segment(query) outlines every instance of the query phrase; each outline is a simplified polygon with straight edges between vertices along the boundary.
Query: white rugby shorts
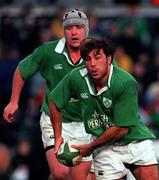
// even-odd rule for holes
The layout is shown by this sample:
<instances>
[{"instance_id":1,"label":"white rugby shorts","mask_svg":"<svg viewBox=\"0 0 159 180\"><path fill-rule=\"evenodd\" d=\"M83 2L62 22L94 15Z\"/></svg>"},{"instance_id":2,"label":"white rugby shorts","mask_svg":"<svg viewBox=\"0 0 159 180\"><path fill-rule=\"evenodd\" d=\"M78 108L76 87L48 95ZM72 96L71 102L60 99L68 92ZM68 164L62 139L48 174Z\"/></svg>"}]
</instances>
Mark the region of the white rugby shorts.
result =
<instances>
[{"instance_id":1,"label":"white rugby shorts","mask_svg":"<svg viewBox=\"0 0 159 180\"><path fill-rule=\"evenodd\" d=\"M145 141L133 142L126 145L121 145L117 144L106 146L101 147L97 149L93 152L94 164L95 171L97 180L110 179L119 179L127 175L128 171L125 166L124 164L145 165L150 165L157 164L157 162L154 151L153 146L153 142L150 140L143 140Z\"/></svg>"},{"instance_id":2,"label":"white rugby shorts","mask_svg":"<svg viewBox=\"0 0 159 180\"><path fill-rule=\"evenodd\" d=\"M71 122L69 123L62 123L62 136L64 139L64 141L66 141L70 140L74 142L76 143L74 144L87 144L91 142L92 140L92 135L85 132L84 123L82 122ZM50 119L50 118L44 111L41 115L40 121L40 125L42 134L42 139L44 147L45 148L49 147L54 145L54 135L52 125ZM82 161L91 161L92 159L92 154L91 156L85 157L83 157Z\"/></svg>"},{"instance_id":3,"label":"white rugby shorts","mask_svg":"<svg viewBox=\"0 0 159 180\"><path fill-rule=\"evenodd\" d=\"M153 143L153 145L155 152L158 163L159 163L159 140L154 140Z\"/></svg>"}]
</instances>

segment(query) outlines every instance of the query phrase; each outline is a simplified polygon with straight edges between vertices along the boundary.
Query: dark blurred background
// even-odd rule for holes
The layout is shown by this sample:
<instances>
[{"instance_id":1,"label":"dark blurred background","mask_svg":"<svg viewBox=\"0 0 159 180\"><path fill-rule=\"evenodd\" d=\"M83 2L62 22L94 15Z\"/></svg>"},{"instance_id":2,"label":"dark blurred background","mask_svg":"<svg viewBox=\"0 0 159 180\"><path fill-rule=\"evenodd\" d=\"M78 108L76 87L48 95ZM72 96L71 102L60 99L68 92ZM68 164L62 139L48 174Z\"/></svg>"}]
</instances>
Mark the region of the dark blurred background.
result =
<instances>
[{"instance_id":1,"label":"dark blurred background","mask_svg":"<svg viewBox=\"0 0 159 180\"><path fill-rule=\"evenodd\" d=\"M20 101L20 108L13 124L6 124L3 120L2 114L4 108L9 101L10 97L12 81L12 77L15 69L20 60L31 53L36 47L47 41L58 39L63 36L63 30L61 26L61 19L64 13L67 9L76 8L84 10L88 16L90 24L90 35L102 37L110 37L115 41L116 49L115 58L119 66L133 75L139 83L139 108L142 119L147 126L152 130L159 140L159 0L135 0L131 2L128 0L102 0L98 1L94 0L25 0L0 0L0 180L47 180L49 172L41 139L41 135L39 123L40 112L39 112L45 88L45 83L39 74L27 82L23 90ZM159 158L159 141L157 140L154 144L157 153L156 154Z\"/></svg>"}]
</instances>

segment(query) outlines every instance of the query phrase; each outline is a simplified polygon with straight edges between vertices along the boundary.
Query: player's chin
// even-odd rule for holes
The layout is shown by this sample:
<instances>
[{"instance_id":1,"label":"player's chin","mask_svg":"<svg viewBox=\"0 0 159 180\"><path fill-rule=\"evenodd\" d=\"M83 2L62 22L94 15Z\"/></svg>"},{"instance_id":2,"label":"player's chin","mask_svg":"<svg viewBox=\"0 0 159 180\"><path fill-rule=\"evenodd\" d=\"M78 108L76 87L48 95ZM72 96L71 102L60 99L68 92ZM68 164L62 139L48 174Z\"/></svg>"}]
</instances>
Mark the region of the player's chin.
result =
<instances>
[{"instance_id":1,"label":"player's chin","mask_svg":"<svg viewBox=\"0 0 159 180\"><path fill-rule=\"evenodd\" d=\"M92 77L95 81L100 80L100 76L92 74Z\"/></svg>"},{"instance_id":2,"label":"player's chin","mask_svg":"<svg viewBox=\"0 0 159 180\"><path fill-rule=\"evenodd\" d=\"M78 41L74 41L76 42L72 42L71 46L74 48L79 48L80 46L80 42Z\"/></svg>"}]
</instances>

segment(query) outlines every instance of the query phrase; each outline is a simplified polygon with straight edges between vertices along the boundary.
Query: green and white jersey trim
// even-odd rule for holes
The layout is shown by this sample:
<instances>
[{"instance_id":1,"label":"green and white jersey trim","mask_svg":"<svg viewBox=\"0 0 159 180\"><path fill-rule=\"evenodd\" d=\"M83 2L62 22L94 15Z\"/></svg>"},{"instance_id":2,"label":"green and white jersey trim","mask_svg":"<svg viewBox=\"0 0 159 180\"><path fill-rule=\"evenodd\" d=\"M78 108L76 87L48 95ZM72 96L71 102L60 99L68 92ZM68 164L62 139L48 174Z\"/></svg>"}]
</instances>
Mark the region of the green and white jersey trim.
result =
<instances>
[{"instance_id":1,"label":"green and white jersey trim","mask_svg":"<svg viewBox=\"0 0 159 180\"><path fill-rule=\"evenodd\" d=\"M88 70L86 68L82 69L79 71L82 77L84 77L88 87L90 94L94 96L98 96L102 94L102 93L106 91L110 88L110 84L113 72L113 65L111 65L110 69L110 73L108 78L108 82L107 86L104 86L101 90L96 93L95 91L93 82L91 81L88 75Z\"/></svg>"},{"instance_id":2,"label":"green and white jersey trim","mask_svg":"<svg viewBox=\"0 0 159 180\"><path fill-rule=\"evenodd\" d=\"M62 54L63 51L65 46L66 41L65 38L62 38L62 40L61 38L56 46L55 51L56 52L60 54Z\"/></svg>"},{"instance_id":3,"label":"green and white jersey trim","mask_svg":"<svg viewBox=\"0 0 159 180\"><path fill-rule=\"evenodd\" d=\"M76 64L73 64L69 57L67 52L65 52L64 48L65 50L65 45L66 41L65 38L61 38L63 39L60 39L55 49L55 52L60 53L58 54L63 54L66 58L68 63L73 66L76 66ZM84 61L83 60L81 57L80 60L78 64L80 64Z\"/></svg>"}]
</instances>

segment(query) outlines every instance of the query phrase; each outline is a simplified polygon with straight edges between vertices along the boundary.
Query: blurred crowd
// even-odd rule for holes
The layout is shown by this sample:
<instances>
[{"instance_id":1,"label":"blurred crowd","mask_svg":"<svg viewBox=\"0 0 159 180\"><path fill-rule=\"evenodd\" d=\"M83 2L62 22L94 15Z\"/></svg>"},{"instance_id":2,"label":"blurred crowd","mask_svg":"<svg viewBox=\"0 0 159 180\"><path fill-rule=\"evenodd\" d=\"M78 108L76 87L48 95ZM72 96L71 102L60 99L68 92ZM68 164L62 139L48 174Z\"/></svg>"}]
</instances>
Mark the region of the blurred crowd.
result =
<instances>
[{"instance_id":1,"label":"blurred crowd","mask_svg":"<svg viewBox=\"0 0 159 180\"><path fill-rule=\"evenodd\" d=\"M9 101L12 83L12 77L15 69L20 60L31 53L36 47L47 41L58 39L63 36L63 30L61 24L61 18L66 8L56 8L56 12L55 15L45 16L35 16L33 6L27 5L21 9L21 13L13 17L6 13L2 13L0 17L0 179L7 180L45 180L49 173L47 164L44 155L44 151L42 145L39 123L40 107L42 101L45 88L45 83L39 74L26 83L20 101L20 109L13 124L8 124L4 123L2 115L4 107ZM127 16L121 17L114 17L108 18L98 17L93 14L91 10L87 10L86 14L88 15L90 26L90 36L108 37L112 38L116 47L115 59L119 67L120 67L132 74L138 82L139 92L139 104L140 114L144 122L154 133L159 140L159 26L159 17L142 17L138 15L138 8L129 8Z\"/></svg>"}]
</instances>

